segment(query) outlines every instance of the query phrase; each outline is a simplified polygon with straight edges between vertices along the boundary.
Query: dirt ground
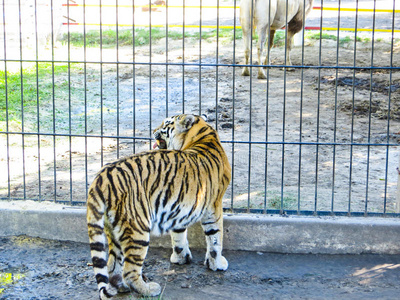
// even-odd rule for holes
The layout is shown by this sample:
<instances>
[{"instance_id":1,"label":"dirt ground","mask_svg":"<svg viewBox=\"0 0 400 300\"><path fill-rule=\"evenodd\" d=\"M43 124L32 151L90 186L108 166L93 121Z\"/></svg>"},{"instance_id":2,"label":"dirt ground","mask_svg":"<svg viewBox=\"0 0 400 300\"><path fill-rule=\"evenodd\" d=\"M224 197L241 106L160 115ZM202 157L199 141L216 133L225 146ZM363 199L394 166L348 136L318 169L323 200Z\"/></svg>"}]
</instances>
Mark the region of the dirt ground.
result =
<instances>
[{"instance_id":1,"label":"dirt ground","mask_svg":"<svg viewBox=\"0 0 400 300\"><path fill-rule=\"evenodd\" d=\"M231 41L220 39L219 43L202 41L201 48L197 39L186 39L183 50L183 40L169 40L167 51L165 38L149 46L136 47L134 55L131 47L119 47L118 52L119 66L109 63L101 65L89 62L100 60L100 49L87 47L86 78L83 71L71 73L71 133L83 135L85 104L87 108L87 134L98 137L60 137L42 136L38 147L38 137L25 136L23 154L21 135L9 135L10 157L6 157L6 148L0 155L1 168L7 170L10 161L10 191L6 172L1 175L0 197L34 199L85 202L87 187L102 164L112 161L119 157L150 148L151 129L159 125L164 116L183 112L208 114L210 123L217 127L233 168L233 179L225 197L225 207L267 209L279 209L283 197L283 209L296 209L312 211L396 212L396 188L398 177L399 151L397 147L386 147L381 144L398 144L400 140L400 72L396 70L379 69L371 71L365 67L400 67L400 43L396 40L391 54L391 40L383 38L375 43L372 54L372 41L358 42L355 51L353 42L341 43L331 40L306 40L303 59L301 46L292 50L292 62L296 65L304 64L307 68L291 72L276 68L267 69L268 80L257 80L255 67L251 78L240 76L242 70L228 65L243 63L242 40L237 40L235 49ZM272 64L283 64L284 47L275 47L271 51ZM113 49L103 49L102 60L110 62L115 61L117 52ZM68 118L56 122L58 134L69 133ZM70 103L61 97L54 102L58 110L68 112ZM83 60L82 48L71 48L71 61ZM56 50L56 58L66 57L68 48L60 45ZM25 114L26 131L31 121L35 127L38 116ZM135 136L144 140L115 139L116 134L128 138ZM68 78L66 73L55 78L56 82L63 82ZM50 123L42 116L42 131ZM7 145L5 135L1 135L3 146ZM134 60L137 64L133 66L128 63ZM356 66L356 71L345 68ZM86 93L82 88L86 80ZM100 95L104 103L101 110ZM196 65L201 60L203 67ZM18 126L10 131L20 130ZM102 133L106 138L98 138ZM191 65L181 66L183 62Z\"/></svg>"},{"instance_id":2,"label":"dirt ground","mask_svg":"<svg viewBox=\"0 0 400 300\"><path fill-rule=\"evenodd\" d=\"M228 251L223 251L230 264L227 272L211 272L203 266L204 250L194 250L192 264L180 266L169 264L170 249L154 249L150 247L144 268L144 274L151 280L158 282L163 288L162 300L172 299L290 299L397 299L400 291L400 255L298 255ZM19 299L29 300L50 299L97 299L98 295L92 269L89 265L90 256L88 244L46 240L24 236L0 237L0 292L0 299L14 300ZM136 293L120 295L115 299L140 299Z\"/></svg>"}]
</instances>

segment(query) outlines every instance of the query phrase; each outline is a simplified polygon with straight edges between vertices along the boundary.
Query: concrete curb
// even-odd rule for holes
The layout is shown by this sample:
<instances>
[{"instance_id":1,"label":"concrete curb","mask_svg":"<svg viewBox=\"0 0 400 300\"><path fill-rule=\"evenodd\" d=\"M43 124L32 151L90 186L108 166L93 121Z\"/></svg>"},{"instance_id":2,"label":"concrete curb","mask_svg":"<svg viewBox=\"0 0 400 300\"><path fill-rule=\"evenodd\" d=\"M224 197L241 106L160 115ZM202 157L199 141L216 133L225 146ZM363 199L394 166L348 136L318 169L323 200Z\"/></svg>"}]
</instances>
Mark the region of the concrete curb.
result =
<instances>
[{"instance_id":1,"label":"concrete curb","mask_svg":"<svg viewBox=\"0 0 400 300\"><path fill-rule=\"evenodd\" d=\"M400 219L384 218L308 217L291 216L287 217L264 215L237 215L229 214L224 216L224 249L284 253L342 254L358 254L365 253L388 254L400 254ZM47 210L33 209L0 208L0 236L23 235L21 234L49 239L66 240L87 243L86 210L82 208L64 208ZM200 225L196 224L189 229L188 235L191 248L205 248L204 235ZM151 247L170 247L169 235L161 237L151 237Z\"/></svg>"}]
</instances>

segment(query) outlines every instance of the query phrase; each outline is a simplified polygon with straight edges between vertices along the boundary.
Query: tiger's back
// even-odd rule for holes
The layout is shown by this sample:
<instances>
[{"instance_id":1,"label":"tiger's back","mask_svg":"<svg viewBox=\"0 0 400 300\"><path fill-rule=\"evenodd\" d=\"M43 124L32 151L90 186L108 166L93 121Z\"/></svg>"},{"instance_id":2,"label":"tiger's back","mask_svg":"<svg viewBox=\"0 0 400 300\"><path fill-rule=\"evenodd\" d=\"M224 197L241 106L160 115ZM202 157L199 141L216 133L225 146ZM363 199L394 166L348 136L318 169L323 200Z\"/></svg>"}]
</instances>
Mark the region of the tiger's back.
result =
<instances>
[{"instance_id":1,"label":"tiger's back","mask_svg":"<svg viewBox=\"0 0 400 300\"><path fill-rule=\"evenodd\" d=\"M215 130L200 117L189 115L180 115L165 120L161 126L153 131L160 150L140 153L105 166L96 177L89 190L87 217L92 258L101 299L109 298L116 294L117 290L135 290L141 294L153 296L159 294L161 290L159 284L143 282L142 267L149 246L150 233L159 234L170 232L173 249L171 263L187 263L192 259L186 235L186 230L188 226L200 220L206 235L207 244L206 263L213 270L225 270L228 266L226 259L222 255L222 198L230 182L231 170L228 160ZM107 235L109 248L108 262L106 262L106 239Z\"/></svg>"}]
</instances>

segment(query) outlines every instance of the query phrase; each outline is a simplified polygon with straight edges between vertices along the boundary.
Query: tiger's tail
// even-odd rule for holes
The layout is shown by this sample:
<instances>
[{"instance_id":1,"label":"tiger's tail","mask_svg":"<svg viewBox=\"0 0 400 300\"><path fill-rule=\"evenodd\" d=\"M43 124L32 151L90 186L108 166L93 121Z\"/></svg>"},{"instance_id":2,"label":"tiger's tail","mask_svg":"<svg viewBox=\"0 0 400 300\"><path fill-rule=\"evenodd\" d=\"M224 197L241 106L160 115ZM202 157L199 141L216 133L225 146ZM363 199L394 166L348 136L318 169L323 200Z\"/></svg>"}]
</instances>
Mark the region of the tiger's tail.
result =
<instances>
[{"instance_id":1,"label":"tiger's tail","mask_svg":"<svg viewBox=\"0 0 400 300\"><path fill-rule=\"evenodd\" d=\"M104 190L101 185L102 181L100 173L99 175L94 181L89 190L87 202L87 219L88 231L90 246L92 261L99 292L100 299L109 299L116 295L118 291L116 287L110 284L107 266L107 255L106 251L107 247L107 238L104 230L105 222L105 216L106 206L105 199L107 199L109 195L105 195Z\"/></svg>"}]
</instances>

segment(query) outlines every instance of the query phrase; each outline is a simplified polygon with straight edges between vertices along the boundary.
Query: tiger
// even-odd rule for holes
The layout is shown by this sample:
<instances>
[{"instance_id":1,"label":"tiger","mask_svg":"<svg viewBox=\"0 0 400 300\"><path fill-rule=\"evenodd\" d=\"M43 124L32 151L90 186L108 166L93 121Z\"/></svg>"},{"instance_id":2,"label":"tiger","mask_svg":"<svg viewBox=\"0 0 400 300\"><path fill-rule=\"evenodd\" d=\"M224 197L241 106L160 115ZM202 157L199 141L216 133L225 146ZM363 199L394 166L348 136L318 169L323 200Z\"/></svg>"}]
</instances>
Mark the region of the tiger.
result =
<instances>
[{"instance_id":1,"label":"tiger","mask_svg":"<svg viewBox=\"0 0 400 300\"><path fill-rule=\"evenodd\" d=\"M172 248L171 263L178 264L191 263L192 257L187 237L187 229L190 225L200 221L206 238L206 252L204 264L214 271L225 271L228 267L228 262L222 254L223 238L223 215L222 200L231 179L231 167L216 130L206 122L205 117L189 114L181 114L164 119L161 125L153 131L155 142L153 149L126 157L104 166L96 176L88 191L87 206L87 222L92 262L98 288L100 299L110 299L118 293L134 291L144 296L158 296L161 292L161 286L157 283L147 281L141 271L149 246L150 234L161 235L170 232Z\"/></svg>"}]
</instances>

